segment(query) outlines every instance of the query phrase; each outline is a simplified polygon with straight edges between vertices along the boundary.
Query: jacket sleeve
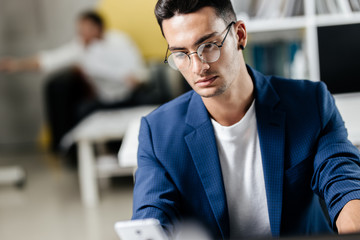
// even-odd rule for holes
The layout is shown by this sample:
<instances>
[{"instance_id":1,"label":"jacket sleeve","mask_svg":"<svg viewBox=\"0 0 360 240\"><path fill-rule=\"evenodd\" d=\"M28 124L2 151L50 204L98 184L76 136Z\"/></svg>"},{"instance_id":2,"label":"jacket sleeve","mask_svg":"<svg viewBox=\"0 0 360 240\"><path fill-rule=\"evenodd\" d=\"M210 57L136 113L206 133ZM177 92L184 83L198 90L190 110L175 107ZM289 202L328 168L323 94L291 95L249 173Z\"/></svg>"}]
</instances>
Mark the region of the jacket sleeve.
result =
<instances>
[{"instance_id":1,"label":"jacket sleeve","mask_svg":"<svg viewBox=\"0 0 360 240\"><path fill-rule=\"evenodd\" d=\"M135 183L133 197L133 215L132 219L137 219L154 218L159 220L164 229L169 232L173 231L173 226L179 217L177 202L178 203L179 194L177 189L165 168L157 158L154 149L153 138L149 124L146 118L142 118L139 135L138 166L135 177ZM169 161L172 159L166 159Z\"/></svg>"},{"instance_id":2,"label":"jacket sleeve","mask_svg":"<svg viewBox=\"0 0 360 240\"><path fill-rule=\"evenodd\" d=\"M320 83L317 90L318 102L318 107L322 126L318 141L317 151L314 162L314 174L312 180L312 189L325 200L329 213L333 228L336 229L335 223L338 215L341 210L348 201L355 199L360 199L360 168L359 151L348 139L348 134L343 121L333 98L326 88L325 84Z\"/></svg>"}]
</instances>

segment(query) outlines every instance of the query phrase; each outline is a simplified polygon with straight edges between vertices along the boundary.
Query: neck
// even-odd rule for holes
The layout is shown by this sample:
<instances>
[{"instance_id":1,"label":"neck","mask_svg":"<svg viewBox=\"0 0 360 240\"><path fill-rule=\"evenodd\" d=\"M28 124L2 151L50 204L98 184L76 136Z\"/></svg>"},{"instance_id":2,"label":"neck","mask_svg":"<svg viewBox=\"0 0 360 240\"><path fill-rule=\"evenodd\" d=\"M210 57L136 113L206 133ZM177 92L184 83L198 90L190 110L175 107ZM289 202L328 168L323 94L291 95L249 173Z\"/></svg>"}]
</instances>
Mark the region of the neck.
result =
<instances>
[{"instance_id":1,"label":"neck","mask_svg":"<svg viewBox=\"0 0 360 240\"><path fill-rule=\"evenodd\" d=\"M104 35L102 34L99 35L90 39L81 39L81 40L85 47L87 47L92 44L92 43L103 39Z\"/></svg>"},{"instance_id":2,"label":"neck","mask_svg":"<svg viewBox=\"0 0 360 240\"><path fill-rule=\"evenodd\" d=\"M244 72L237 81L236 81L221 95L209 98L202 98L205 105L212 118L220 124L224 126L230 126L238 122L243 118L247 111L250 107L253 101L254 97L253 93L254 91L254 85L250 76L245 68Z\"/></svg>"}]
</instances>

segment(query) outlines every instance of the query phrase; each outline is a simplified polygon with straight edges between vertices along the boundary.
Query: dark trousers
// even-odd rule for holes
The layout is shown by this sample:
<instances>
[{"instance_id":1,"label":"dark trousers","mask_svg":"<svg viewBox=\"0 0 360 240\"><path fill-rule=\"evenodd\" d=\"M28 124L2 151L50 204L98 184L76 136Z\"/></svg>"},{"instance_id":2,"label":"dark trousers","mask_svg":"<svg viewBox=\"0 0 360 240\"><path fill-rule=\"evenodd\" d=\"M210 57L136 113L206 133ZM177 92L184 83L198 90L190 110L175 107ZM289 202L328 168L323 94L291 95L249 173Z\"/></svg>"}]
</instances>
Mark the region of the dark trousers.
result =
<instances>
[{"instance_id":1,"label":"dark trousers","mask_svg":"<svg viewBox=\"0 0 360 240\"><path fill-rule=\"evenodd\" d=\"M110 104L106 104L101 102L97 99L92 87L79 71L75 69L67 69L50 76L47 80L44 90L45 98L45 109L52 139L51 146L51 150L55 152L60 152L59 144L63 136L84 118L96 110L103 109L115 109L133 106L135 104L132 98L125 101L118 102Z\"/></svg>"}]
</instances>

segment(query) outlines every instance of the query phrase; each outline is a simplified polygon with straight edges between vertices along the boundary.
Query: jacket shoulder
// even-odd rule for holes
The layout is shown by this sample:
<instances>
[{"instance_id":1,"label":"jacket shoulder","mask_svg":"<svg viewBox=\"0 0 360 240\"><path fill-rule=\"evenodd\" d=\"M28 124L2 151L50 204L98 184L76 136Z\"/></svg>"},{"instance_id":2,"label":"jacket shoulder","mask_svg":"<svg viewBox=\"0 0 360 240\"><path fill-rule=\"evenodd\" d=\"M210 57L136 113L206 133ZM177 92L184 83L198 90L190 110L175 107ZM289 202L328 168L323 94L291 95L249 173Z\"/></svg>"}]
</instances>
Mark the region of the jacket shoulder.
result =
<instances>
[{"instance_id":1,"label":"jacket shoulder","mask_svg":"<svg viewBox=\"0 0 360 240\"><path fill-rule=\"evenodd\" d=\"M275 76L269 76L268 78L269 82L275 89L284 90L290 89L299 92L307 92L313 90L317 91L316 90L317 88L321 88L325 90L326 90L326 86L323 82L319 81L304 80L283 78Z\"/></svg>"},{"instance_id":2,"label":"jacket shoulder","mask_svg":"<svg viewBox=\"0 0 360 240\"><path fill-rule=\"evenodd\" d=\"M192 89L191 91L187 92L180 96L174 99L169 102L162 105L160 107L156 109L145 117L150 124L154 122L164 121L168 122L171 121L172 123L177 122L181 119L185 118L187 111L189 103L191 99L195 93Z\"/></svg>"},{"instance_id":3,"label":"jacket shoulder","mask_svg":"<svg viewBox=\"0 0 360 240\"><path fill-rule=\"evenodd\" d=\"M279 96L283 103L288 100L292 104L309 104L320 101L320 102L327 101L331 100L330 94L325 83L318 81L291 79L270 76L268 80L271 86Z\"/></svg>"}]
</instances>

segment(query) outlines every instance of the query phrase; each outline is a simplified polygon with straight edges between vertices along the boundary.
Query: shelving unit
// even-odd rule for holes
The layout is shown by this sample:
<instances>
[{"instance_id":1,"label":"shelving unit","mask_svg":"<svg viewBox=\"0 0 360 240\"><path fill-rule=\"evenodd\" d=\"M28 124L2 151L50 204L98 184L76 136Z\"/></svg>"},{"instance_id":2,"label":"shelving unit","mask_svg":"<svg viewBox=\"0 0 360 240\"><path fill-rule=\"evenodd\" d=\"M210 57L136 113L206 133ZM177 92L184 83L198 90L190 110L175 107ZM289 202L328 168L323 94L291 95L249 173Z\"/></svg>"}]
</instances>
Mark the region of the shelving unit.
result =
<instances>
[{"instance_id":1,"label":"shelving unit","mask_svg":"<svg viewBox=\"0 0 360 240\"><path fill-rule=\"evenodd\" d=\"M303 8L302 15L286 17L271 18L267 17L262 18L251 16L247 19L244 19L249 35L249 42L266 42L278 40L286 40L289 38L295 38L301 41L302 43L304 55L306 56L306 72L304 76L309 79L315 81L319 81L320 79L318 40L318 35L317 31L318 27L360 23L360 12L354 12L338 13L342 10L335 14L318 14L319 10L316 9L317 1L325 1L323 0L294 0L297 1L303 1L301 5ZM239 13L236 8L241 6L241 2L247 2L245 1L233 0L235 11ZM253 4L266 4L261 0L248 2L248 5ZM332 0L333 2L338 4L338 6L348 0ZM278 3L283 0L273 0L272 3L277 6L282 5ZM238 18L243 19L241 12ZM256 16L256 11L252 13ZM292 0L284 0L288 2Z\"/></svg>"},{"instance_id":2,"label":"shelving unit","mask_svg":"<svg viewBox=\"0 0 360 240\"><path fill-rule=\"evenodd\" d=\"M302 44L302 51L305 56L306 69L304 69L304 78L316 81L320 81L320 69L319 40L318 29L330 26L334 27L339 26L344 29L351 24L360 24L360 0L357 0L359 4L359 10L355 12L340 13L341 11L331 14L320 14L316 7L319 1L330 1L337 2L339 6L341 1L349 1L347 0L293 0L296 1L303 1L303 14L291 17L265 18L259 18L253 17L257 12L249 11L253 16L243 18L244 14L239 14L238 19L244 20L249 34L249 44L254 43L256 44L260 42L271 43L285 41L300 41ZM360 146L360 115L358 110L360 103L360 92L350 93L334 94L336 104L342 116L349 134L349 138L355 145ZM238 2L234 6L236 12L236 6L241 6L241 2L247 2L248 7L251 3L254 7L255 2L261 2L264 0L248 0L252 3L242 0L233 0L233 2ZM329 47L330 54L336 54L336 52L343 51L343 46L335 46ZM352 40L353 46L357 39L347 36L345 41L348 43ZM274 2L276 6L279 6L279 1L283 0L272 0L269 2ZM249 55L249 49L246 49L244 53ZM280 56L276 55L276 57L271 60L275 61ZM358 76L351 80L358 81ZM350 59L353 61L356 63L357 59ZM345 79L338 79L342 81Z\"/></svg>"}]
</instances>

